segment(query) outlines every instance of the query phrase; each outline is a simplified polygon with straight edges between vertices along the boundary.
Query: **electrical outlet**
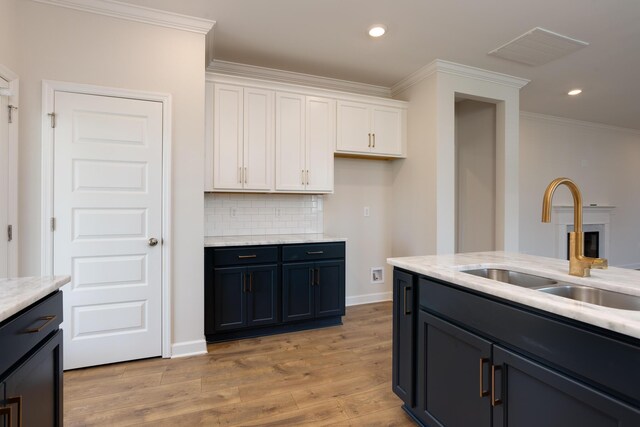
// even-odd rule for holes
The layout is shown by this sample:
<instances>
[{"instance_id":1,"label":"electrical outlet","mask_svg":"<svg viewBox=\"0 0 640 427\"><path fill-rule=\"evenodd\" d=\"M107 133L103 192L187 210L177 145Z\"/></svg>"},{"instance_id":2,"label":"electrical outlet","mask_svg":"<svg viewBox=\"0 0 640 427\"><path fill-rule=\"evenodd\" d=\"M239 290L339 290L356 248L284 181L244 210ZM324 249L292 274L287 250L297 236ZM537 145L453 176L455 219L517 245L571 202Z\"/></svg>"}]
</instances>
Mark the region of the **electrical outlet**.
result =
<instances>
[{"instance_id":1,"label":"electrical outlet","mask_svg":"<svg viewBox=\"0 0 640 427\"><path fill-rule=\"evenodd\" d=\"M369 217L370 215L370 208L367 206L365 206L364 209L364 217Z\"/></svg>"}]
</instances>

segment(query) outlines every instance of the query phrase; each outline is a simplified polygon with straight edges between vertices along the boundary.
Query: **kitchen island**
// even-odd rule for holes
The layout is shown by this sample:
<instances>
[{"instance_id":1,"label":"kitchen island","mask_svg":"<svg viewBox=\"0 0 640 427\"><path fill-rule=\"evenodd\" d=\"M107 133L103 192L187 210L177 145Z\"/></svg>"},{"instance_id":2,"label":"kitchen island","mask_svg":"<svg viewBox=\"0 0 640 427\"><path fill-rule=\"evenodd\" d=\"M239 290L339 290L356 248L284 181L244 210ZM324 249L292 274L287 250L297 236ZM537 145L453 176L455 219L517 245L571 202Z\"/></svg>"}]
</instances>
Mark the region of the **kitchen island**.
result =
<instances>
[{"instance_id":1,"label":"kitchen island","mask_svg":"<svg viewBox=\"0 0 640 427\"><path fill-rule=\"evenodd\" d=\"M404 409L422 425L519 426L554 425L607 426L640 425L640 310L611 308L617 304L632 309L634 298L640 298L640 272L616 268L592 271L592 277L569 276L568 261L502 252L487 252L452 255L394 258L387 260L394 268L394 305L393 390L405 402ZM614 297L615 304L605 298L600 301L609 307L560 296L558 290L588 290ZM512 283L491 279L489 272L512 276Z\"/></svg>"}]
</instances>

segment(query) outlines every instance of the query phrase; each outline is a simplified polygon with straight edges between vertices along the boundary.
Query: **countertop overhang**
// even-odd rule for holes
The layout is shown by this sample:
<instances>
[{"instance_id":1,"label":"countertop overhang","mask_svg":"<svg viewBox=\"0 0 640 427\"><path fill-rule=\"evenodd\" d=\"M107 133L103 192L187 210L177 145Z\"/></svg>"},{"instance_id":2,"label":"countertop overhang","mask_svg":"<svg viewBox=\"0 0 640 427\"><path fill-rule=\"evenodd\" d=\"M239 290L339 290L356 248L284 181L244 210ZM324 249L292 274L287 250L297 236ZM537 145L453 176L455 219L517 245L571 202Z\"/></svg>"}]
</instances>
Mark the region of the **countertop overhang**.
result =
<instances>
[{"instance_id":1,"label":"countertop overhang","mask_svg":"<svg viewBox=\"0 0 640 427\"><path fill-rule=\"evenodd\" d=\"M640 311L615 309L578 301L469 274L462 271L479 268L492 268L505 269L542 276L555 280L633 295L640 296L640 271L611 267L605 270L591 270L591 277L582 278L569 275L568 261L531 255L502 252L479 252L475 253L390 258L386 261L393 266L454 284L483 293L562 316L640 339Z\"/></svg>"},{"instance_id":2,"label":"countertop overhang","mask_svg":"<svg viewBox=\"0 0 640 427\"><path fill-rule=\"evenodd\" d=\"M332 236L324 234L275 234L273 235L255 235L235 236L213 237L205 237L204 242L204 247L222 247L241 246L264 245L296 244L313 243L344 242L346 238Z\"/></svg>"},{"instance_id":3,"label":"countertop overhang","mask_svg":"<svg viewBox=\"0 0 640 427\"><path fill-rule=\"evenodd\" d=\"M42 277L37 276L33 277L24 277L9 279L0 279L0 323L27 307L53 292L57 290L64 285L70 282L70 276L46 276Z\"/></svg>"}]
</instances>

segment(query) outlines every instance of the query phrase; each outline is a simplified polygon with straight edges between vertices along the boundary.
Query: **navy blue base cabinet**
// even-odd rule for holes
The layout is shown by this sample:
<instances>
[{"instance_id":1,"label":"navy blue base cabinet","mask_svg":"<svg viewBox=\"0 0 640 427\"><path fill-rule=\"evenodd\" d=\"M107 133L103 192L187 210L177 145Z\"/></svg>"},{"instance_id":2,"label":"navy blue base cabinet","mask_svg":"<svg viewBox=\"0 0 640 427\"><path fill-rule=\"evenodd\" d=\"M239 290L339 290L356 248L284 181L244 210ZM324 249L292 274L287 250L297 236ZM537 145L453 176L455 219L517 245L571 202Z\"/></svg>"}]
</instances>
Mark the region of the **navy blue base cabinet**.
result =
<instances>
[{"instance_id":1,"label":"navy blue base cabinet","mask_svg":"<svg viewBox=\"0 0 640 427\"><path fill-rule=\"evenodd\" d=\"M340 324L345 311L345 242L332 243L303 244L222 248L205 248L205 331L207 340L211 342Z\"/></svg>"},{"instance_id":2,"label":"navy blue base cabinet","mask_svg":"<svg viewBox=\"0 0 640 427\"><path fill-rule=\"evenodd\" d=\"M394 314L393 391L405 402L404 408L417 423L426 426L468 426L557 427L574 426L601 427L608 426L627 427L640 426L640 340L567 319L396 268L394 272Z\"/></svg>"}]
</instances>

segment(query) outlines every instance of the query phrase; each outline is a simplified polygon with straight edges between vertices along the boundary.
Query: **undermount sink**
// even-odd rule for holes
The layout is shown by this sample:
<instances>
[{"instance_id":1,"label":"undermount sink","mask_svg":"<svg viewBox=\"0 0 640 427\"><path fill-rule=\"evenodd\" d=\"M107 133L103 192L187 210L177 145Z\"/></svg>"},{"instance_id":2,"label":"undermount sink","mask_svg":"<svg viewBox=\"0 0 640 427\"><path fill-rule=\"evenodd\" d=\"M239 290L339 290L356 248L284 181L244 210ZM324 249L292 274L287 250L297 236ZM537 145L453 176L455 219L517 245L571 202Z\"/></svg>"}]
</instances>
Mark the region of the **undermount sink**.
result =
<instances>
[{"instance_id":1,"label":"undermount sink","mask_svg":"<svg viewBox=\"0 0 640 427\"><path fill-rule=\"evenodd\" d=\"M640 297L632 295L585 286L566 284L563 285L537 289L542 292L592 304L618 309L629 310L640 310Z\"/></svg>"},{"instance_id":2,"label":"undermount sink","mask_svg":"<svg viewBox=\"0 0 640 427\"><path fill-rule=\"evenodd\" d=\"M539 291L553 295L610 308L640 311L640 297L632 295L596 288L557 281L546 277L523 273L505 269L489 268L483 268L479 269L463 270L461 272L493 280Z\"/></svg>"},{"instance_id":3,"label":"undermount sink","mask_svg":"<svg viewBox=\"0 0 640 427\"><path fill-rule=\"evenodd\" d=\"M503 269L487 268L480 269L466 270L462 271L462 272L506 283L528 288L538 288L557 284L558 282L554 280L540 276Z\"/></svg>"}]
</instances>

